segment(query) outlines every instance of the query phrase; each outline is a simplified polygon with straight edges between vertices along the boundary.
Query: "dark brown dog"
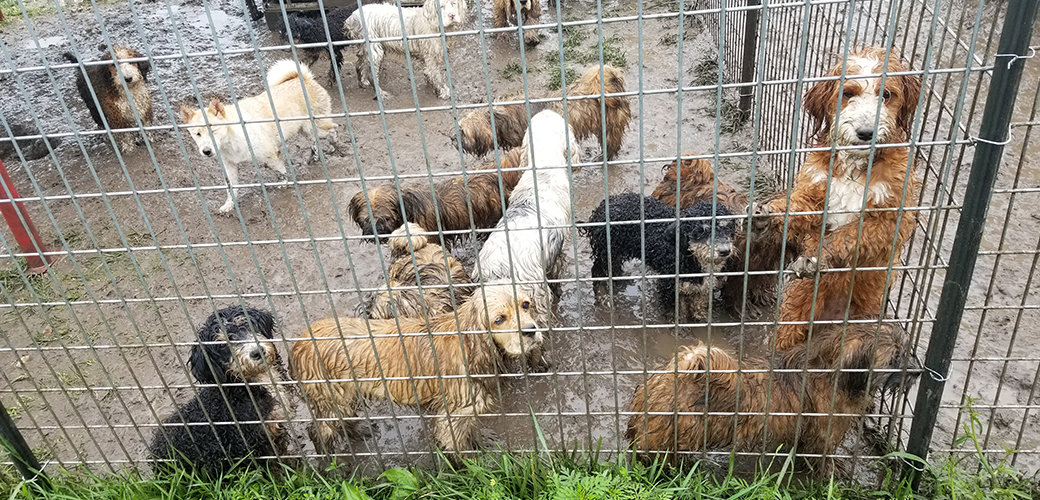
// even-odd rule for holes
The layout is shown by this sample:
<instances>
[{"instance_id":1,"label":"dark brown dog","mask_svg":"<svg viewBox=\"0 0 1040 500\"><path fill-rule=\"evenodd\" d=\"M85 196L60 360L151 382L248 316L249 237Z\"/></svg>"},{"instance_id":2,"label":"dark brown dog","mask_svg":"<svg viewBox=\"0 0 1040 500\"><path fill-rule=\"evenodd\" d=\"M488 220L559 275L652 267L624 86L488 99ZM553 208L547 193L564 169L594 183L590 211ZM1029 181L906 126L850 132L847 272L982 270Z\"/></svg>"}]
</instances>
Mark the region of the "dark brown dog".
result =
<instances>
[{"instance_id":1,"label":"dark brown dog","mask_svg":"<svg viewBox=\"0 0 1040 500\"><path fill-rule=\"evenodd\" d=\"M507 27L511 21L519 25L538 24L538 20L540 19L541 7L539 0L493 0L493 7L494 27L499 28ZM529 45L533 45L539 43L539 36L537 30L531 29L524 31L524 42ZM517 18L517 9L519 9L521 18Z\"/></svg>"},{"instance_id":2,"label":"dark brown dog","mask_svg":"<svg viewBox=\"0 0 1040 500\"><path fill-rule=\"evenodd\" d=\"M399 197L396 184L389 184L358 193L349 202L350 216L365 235L387 236L406 221L415 223L431 231L456 231L444 237L461 236L472 227L479 229L494 227L502 215L503 200L507 200L522 173L519 169L525 165L527 156L521 148L516 148L501 156L501 171L497 170L494 161L486 163L481 170L436 182L432 193L428 183L422 182L401 186ZM430 240L439 243L439 237L431 235ZM374 218L369 218L369 205ZM403 204L404 214L400 213Z\"/></svg>"},{"instance_id":3,"label":"dark brown dog","mask_svg":"<svg viewBox=\"0 0 1040 500\"><path fill-rule=\"evenodd\" d=\"M465 151L481 157L495 148L495 138L500 149L505 150L521 146L528 124L528 110L525 104L493 106L495 126L493 131L490 114L486 108L475 109L461 118L458 123L461 148ZM551 109L566 117L574 135L579 141L589 137L596 137L598 143L603 144L603 98L571 100L572 97L601 95L600 66L589 68L576 82L567 87L567 113L563 108L563 101L530 103L530 117L545 109ZM606 132L605 136L606 146L605 154L608 160L615 158L621 149L626 129L631 118L630 104L627 97L606 97L605 104ZM603 65L602 90L608 94L625 92L624 78L619 70L609 65ZM548 98L562 98L563 93L556 93Z\"/></svg>"},{"instance_id":4,"label":"dark brown dog","mask_svg":"<svg viewBox=\"0 0 1040 500\"><path fill-rule=\"evenodd\" d=\"M711 163L704 159L684 159L664 166L665 175L651 195L670 206L675 206L677 187L679 195L680 209L685 209L703 201L711 201L715 189L718 202L734 214L747 213L748 197L731 186L721 181L714 188L715 176ZM781 227L775 227L755 233L751 240L750 251L746 253L747 233L745 225L739 224L733 238L734 254L722 271L744 273L746 264L748 272L765 271L779 271L795 257L795 251L789 248L785 253ZM763 308L776 307L779 278L777 274L747 274L747 304L744 303L744 280L741 276L728 276L722 288L724 306L730 308L735 314L754 319L760 316ZM785 261L781 262L782 252Z\"/></svg>"},{"instance_id":5,"label":"dark brown dog","mask_svg":"<svg viewBox=\"0 0 1040 500\"><path fill-rule=\"evenodd\" d=\"M879 391L906 389L913 383L920 366L910 351L909 340L902 328L893 324L859 324L818 326L811 341L779 354L775 361L759 358L746 359L740 362L725 350L702 345L686 347L659 369L670 373L653 374L635 393L626 435L635 450L646 458L654 451L665 452L727 449L770 452L796 446L799 453L833 455L858 416L868 411Z\"/></svg>"},{"instance_id":6,"label":"dark brown dog","mask_svg":"<svg viewBox=\"0 0 1040 500\"><path fill-rule=\"evenodd\" d=\"M77 89L97 126L103 128L106 120L110 129L138 128L138 123L133 112L136 111L143 125L148 126L152 119L152 103L146 84L150 65L149 61L127 62L122 60L127 59L144 58L138 51L114 44L112 48L117 58L118 72L115 64L86 66L86 79L81 71L77 71ZM128 133L119 135L119 148L125 152L132 151L136 134ZM62 57L75 64L79 64L79 60L70 52L65 52ZM112 54L104 47L101 61L112 61ZM124 82L129 94L124 91Z\"/></svg>"}]
</instances>

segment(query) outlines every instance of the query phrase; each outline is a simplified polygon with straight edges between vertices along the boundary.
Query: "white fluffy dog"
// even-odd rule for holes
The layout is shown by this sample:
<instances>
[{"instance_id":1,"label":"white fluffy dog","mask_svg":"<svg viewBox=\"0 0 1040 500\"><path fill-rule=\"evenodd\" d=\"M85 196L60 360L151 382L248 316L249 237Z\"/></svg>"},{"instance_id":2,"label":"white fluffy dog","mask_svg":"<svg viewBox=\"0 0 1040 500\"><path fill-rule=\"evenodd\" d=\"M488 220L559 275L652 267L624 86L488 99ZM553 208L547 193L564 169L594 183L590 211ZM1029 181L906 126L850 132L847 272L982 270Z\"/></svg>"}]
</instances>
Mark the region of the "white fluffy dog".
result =
<instances>
[{"instance_id":1,"label":"white fluffy dog","mask_svg":"<svg viewBox=\"0 0 1040 500\"><path fill-rule=\"evenodd\" d=\"M365 43L357 45L358 55L355 65L359 86L366 89L373 80L371 68L379 73L384 55L389 54L404 58L405 50L402 32L406 36L440 34L442 27L445 29L463 24L466 10L465 0L426 0L421 7L399 8L391 4L371 4L362 6L349 17L343 26L348 39L402 38L398 40ZM444 48L440 37L408 39L408 50L411 60L421 62L427 81L435 87L438 97L446 100L449 96L449 90L444 73ZM391 95L383 91L377 83L376 90L385 100ZM367 58L371 58L371 67Z\"/></svg>"},{"instance_id":2,"label":"white fluffy dog","mask_svg":"<svg viewBox=\"0 0 1040 500\"><path fill-rule=\"evenodd\" d=\"M571 185L567 169L568 157L572 165L580 162L578 142L562 117L554 111L546 110L535 115L531 120L521 147L529 153L528 170L524 172L510 196L507 210L479 253L478 265L473 272L473 279L485 282L512 279L523 292L533 298L533 308L537 324L544 327L549 324L552 296L546 280L558 277L563 266L561 256L572 219L571 204Z\"/></svg>"},{"instance_id":3,"label":"white fluffy dog","mask_svg":"<svg viewBox=\"0 0 1040 500\"><path fill-rule=\"evenodd\" d=\"M234 198L238 193L238 164L255 161L268 165L283 175L287 175L287 166L282 154L279 127L283 138L287 140L301 132L311 133L312 126L309 120L299 119L311 116L311 110L316 115L329 115L331 110L331 100L327 91L315 81L308 67L301 63L298 71L296 63L289 58L275 62L268 70L267 81L270 96L267 92L239 100L237 106L241 116L233 105L227 107L217 98L212 99L209 106L202 110L181 105L180 112L184 123L191 126L187 128L203 156L214 157L219 152L224 163L229 184L227 199L217 212L228 215L234 208ZM320 137L324 137L337 126L330 118L314 119ZM271 101L276 106L272 110ZM209 131L205 126L208 120Z\"/></svg>"}]
</instances>

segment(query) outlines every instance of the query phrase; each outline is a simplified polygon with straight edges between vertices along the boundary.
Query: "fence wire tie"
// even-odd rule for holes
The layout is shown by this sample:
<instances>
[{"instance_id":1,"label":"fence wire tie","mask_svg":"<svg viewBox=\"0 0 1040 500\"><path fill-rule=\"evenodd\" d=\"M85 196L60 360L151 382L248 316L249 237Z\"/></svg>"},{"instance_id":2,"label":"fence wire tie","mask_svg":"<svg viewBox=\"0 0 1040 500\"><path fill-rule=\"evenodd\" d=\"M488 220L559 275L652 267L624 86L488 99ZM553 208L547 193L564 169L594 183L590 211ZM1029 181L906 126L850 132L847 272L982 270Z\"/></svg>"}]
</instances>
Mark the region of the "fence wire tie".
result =
<instances>
[{"instance_id":1,"label":"fence wire tie","mask_svg":"<svg viewBox=\"0 0 1040 500\"><path fill-rule=\"evenodd\" d=\"M1012 139L1012 128L1015 126L1013 125L1009 125L1005 141L994 141L986 139L976 136L968 136L968 139L972 147L976 146L980 142L991 144L991 145L1002 146L1006 145L1010 143Z\"/></svg>"},{"instance_id":2,"label":"fence wire tie","mask_svg":"<svg viewBox=\"0 0 1040 500\"><path fill-rule=\"evenodd\" d=\"M1007 65L1007 69L1011 69L1012 65L1019 59L1030 59L1034 57L1036 53L1036 47L1031 46L1027 48L1030 52L1029 55L1020 55L1011 53L1009 54L995 54L995 59L998 59L1002 57L1009 57L1010 59Z\"/></svg>"},{"instance_id":3,"label":"fence wire tie","mask_svg":"<svg viewBox=\"0 0 1040 500\"><path fill-rule=\"evenodd\" d=\"M930 368L931 367L924 366L924 368L929 374L931 378L937 382L944 383L949 380L949 376L944 376L940 374L936 371Z\"/></svg>"}]
</instances>

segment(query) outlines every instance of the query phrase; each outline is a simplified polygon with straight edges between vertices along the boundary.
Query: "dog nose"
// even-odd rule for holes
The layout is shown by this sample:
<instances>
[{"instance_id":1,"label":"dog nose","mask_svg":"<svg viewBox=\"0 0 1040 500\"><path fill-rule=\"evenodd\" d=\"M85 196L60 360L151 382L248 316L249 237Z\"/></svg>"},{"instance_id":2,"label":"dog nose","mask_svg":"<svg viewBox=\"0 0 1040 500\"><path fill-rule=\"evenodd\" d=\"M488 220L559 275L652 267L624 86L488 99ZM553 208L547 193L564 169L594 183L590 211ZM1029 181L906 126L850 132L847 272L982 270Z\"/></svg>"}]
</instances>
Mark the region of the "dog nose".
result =
<instances>
[{"instance_id":1,"label":"dog nose","mask_svg":"<svg viewBox=\"0 0 1040 500\"><path fill-rule=\"evenodd\" d=\"M723 258L727 257L731 254L731 249L727 248L720 248L716 251L718 251L718 255Z\"/></svg>"},{"instance_id":2,"label":"dog nose","mask_svg":"<svg viewBox=\"0 0 1040 500\"><path fill-rule=\"evenodd\" d=\"M254 348L250 353L250 357L255 361L259 361L262 360L263 356L263 352L261 348L257 347L258 348Z\"/></svg>"},{"instance_id":3,"label":"dog nose","mask_svg":"<svg viewBox=\"0 0 1040 500\"><path fill-rule=\"evenodd\" d=\"M206 156L213 156L213 150L210 148L204 148L203 150L202 148L202 153Z\"/></svg>"},{"instance_id":4,"label":"dog nose","mask_svg":"<svg viewBox=\"0 0 1040 500\"><path fill-rule=\"evenodd\" d=\"M133 79L133 78L129 76L125 76L127 77L124 77L125 82L129 84L130 83L132 83Z\"/></svg>"},{"instance_id":5,"label":"dog nose","mask_svg":"<svg viewBox=\"0 0 1040 500\"><path fill-rule=\"evenodd\" d=\"M537 332L537 326L533 323L531 323L526 325L521 328L521 334L525 337L534 338Z\"/></svg>"},{"instance_id":6,"label":"dog nose","mask_svg":"<svg viewBox=\"0 0 1040 500\"><path fill-rule=\"evenodd\" d=\"M874 135L873 129L865 128L861 128L856 130L857 137L862 141L866 142L871 141Z\"/></svg>"}]
</instances>

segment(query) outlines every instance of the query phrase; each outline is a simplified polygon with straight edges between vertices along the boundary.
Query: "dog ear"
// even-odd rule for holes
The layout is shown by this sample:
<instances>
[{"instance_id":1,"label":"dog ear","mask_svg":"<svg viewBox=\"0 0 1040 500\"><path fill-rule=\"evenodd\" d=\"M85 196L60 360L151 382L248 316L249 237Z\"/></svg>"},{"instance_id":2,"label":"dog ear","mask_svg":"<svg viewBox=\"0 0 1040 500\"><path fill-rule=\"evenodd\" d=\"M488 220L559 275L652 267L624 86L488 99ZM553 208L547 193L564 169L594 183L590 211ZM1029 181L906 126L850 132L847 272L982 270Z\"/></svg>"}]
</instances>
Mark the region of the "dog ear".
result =
<instances>
[{"instance_id":1,"label":"dog ear","mask_svg":"<svg viewBox=\"0 0 1040 500\"><path fill-rule=\"evenodd\" d=\"M803 106L810 119L810 130L809 141L825 141L830 133L830 124L836 113L837 93L838 80L829 80L819 82L815 85L805 94ZM828 76L838 76L828 73Z\"/></svg>"},{"instance_id":2,"label":"dog ear","mask_svg":"<svg viewBox=\"0 0 1040 500\"><path fill-rule=\"evenodd\" d=\"M902 85L902 92L903 98L897 119L897 126L904 131L908 140L912 131L913 119L918 108L918 103L922 89L922 80L916 75L906 75L898 77Z\"/></svg>"},{"instance_id":3,"label":"dog ear","mask_svg":"<svg viewBox=\"0 0 1040 500\"><path fill-rule=\"evenodd\" d=\"M187 106L182 103L179 109L183 123L190 123L194 115L195 111L191 108Z\"/></svg>"},{"instance_id":4,"label":"dog ear","mask_svg":"<svg viewBox=\"0 0 1040 500\"><path fill-rule=\"evenodd\" d=\"M148 80L148 76L147 76L151 69L150 61L141 61L137 63L139 71L140 71L143 79L146 83Z\"/></svg>"},{"instance_id":5,"label":"dog ear","mask_svg":"<svg viewBox=\"0 0 1040 500\"><path fill-rule=\"evenodd\" d=\"M188 365L192 374L198 382L205 384L225 383L227 381L225 371L219 362L219 358L212 348L217 346L197 344L193 346L189 359Z\"/></svg>"},{"instance_id":6,"label":"dog ear","mask_svg":"<svg viewBox=\"0 0 1040 500\"><path fill-rule=\"evenodd\" d=\"M214 97L211 100L209 107L210 111L215 115L220 118L225 118L225 109L222 103L219 99Z\"/></svg>"},{"instance_id":7,"label":"dog ear","mask_svg":"<svg viewBox=\"0 0 1040 500\"><path fill-rule=\"evenodd\" d=\"M250 320L252 328L256 329L258 333L269 339L271 338L274 330L274 317L270 312L258 309L250 309L248 316Z\"/></svg>"},{"instance_id":8,"label":"dog ear","mask_svg":"<svg viewBox=\"0 0 1040 500\"><path fill-rule=\"evenodd\" d=\"M866 349L861 344L853 345L850 341L844 347L839 366L842 371L839 375L839 387L851 398L865 397L869 392L869 382L872 375L869 370L873 365L873 354L872 349ZM876 379L879 375L873 374Z\"/></svg>"}]
</instances>

